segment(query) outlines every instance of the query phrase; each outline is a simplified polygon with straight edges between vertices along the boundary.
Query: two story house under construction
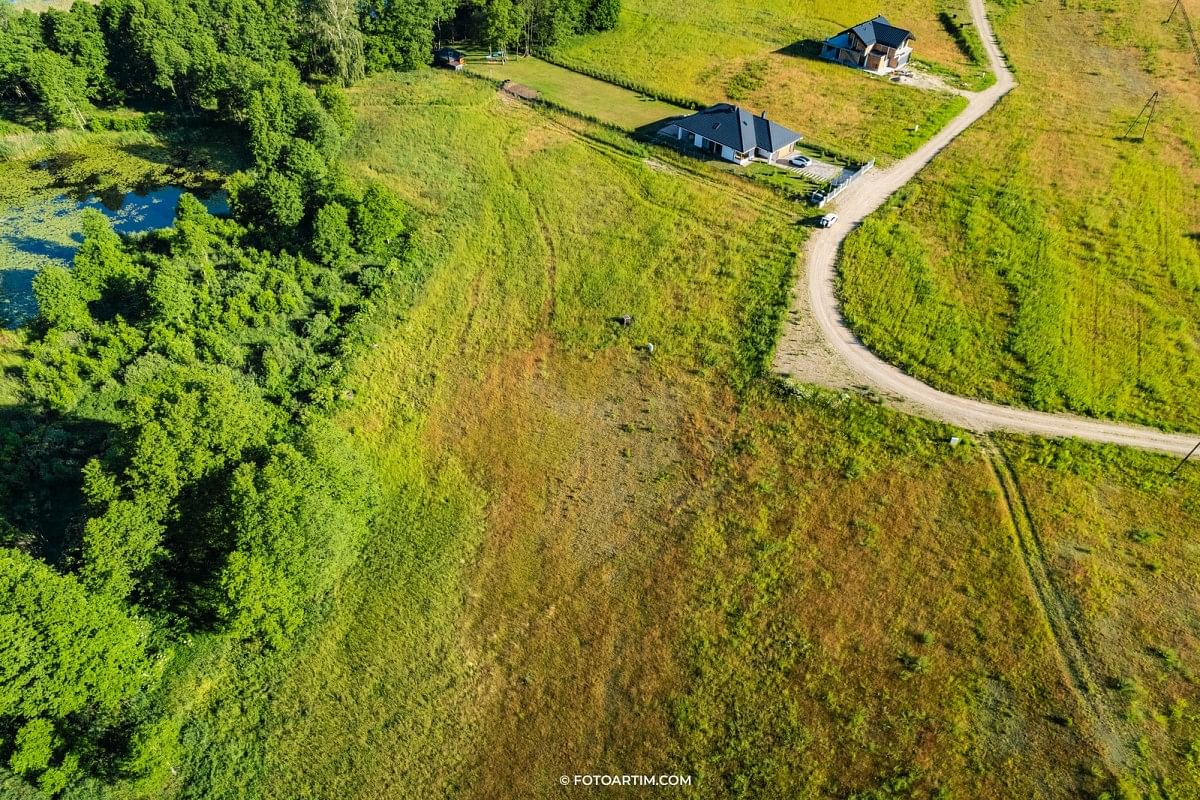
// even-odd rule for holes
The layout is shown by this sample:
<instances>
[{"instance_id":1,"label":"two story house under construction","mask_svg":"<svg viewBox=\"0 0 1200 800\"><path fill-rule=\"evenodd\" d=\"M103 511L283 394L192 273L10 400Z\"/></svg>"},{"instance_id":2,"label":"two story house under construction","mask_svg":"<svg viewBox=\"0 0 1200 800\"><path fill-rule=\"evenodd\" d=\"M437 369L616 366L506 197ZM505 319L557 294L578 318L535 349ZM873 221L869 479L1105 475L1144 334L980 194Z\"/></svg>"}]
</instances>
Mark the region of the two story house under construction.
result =
<instances>
[{"instance_id":1,"label":"two story house under construction","mask_svg":"<svg viewBox=\"0 0 1200 800\"><path fill-rule=\"evenodd\" d=\"M826 40L823 45L821 54L823 58L878 74L885 74L906 66L912 54L911 42L916 39L910 31L891 25L884 16L878 16L873 19L849 28Z\"/></svg>"}]
</instances>

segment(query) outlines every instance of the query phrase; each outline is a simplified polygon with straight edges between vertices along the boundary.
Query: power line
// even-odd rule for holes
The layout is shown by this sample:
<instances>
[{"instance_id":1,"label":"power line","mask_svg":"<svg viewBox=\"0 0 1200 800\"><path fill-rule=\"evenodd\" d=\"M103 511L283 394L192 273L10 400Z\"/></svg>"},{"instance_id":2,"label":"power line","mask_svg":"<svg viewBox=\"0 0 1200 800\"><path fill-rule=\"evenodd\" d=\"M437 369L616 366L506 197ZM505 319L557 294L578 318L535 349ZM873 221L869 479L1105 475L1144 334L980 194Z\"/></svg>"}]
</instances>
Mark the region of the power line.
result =
<instances>
[{"instance_id":1,"label":"power line","mask_svg":"<svg viewBox=\"0 0 1200 800\"><path fill-rule=\"evenodd\" d=\"M1200 442L1198 442L1187 455L1175 467L1170 474L1170 477L1174 477L1200 448Z\"/></svg>"}]
</instances>

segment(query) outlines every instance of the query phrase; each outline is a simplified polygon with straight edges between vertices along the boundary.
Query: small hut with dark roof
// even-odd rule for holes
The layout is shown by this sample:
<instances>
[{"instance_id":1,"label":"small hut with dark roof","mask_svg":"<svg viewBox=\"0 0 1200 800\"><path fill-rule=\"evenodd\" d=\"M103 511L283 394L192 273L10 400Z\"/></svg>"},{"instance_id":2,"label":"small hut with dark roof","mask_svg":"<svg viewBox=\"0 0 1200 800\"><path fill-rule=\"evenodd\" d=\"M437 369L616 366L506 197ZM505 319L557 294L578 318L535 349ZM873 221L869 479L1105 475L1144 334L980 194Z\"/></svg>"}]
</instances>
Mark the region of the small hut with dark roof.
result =
<instances>
[{"instance_id":1,"label":"small hut with dark roof","mask_svg":"<svg viewBox=\"0 0 1200 800\"><path fill-rule=\"evenodd\" d=\"M465 53L449 47L444 47L434 51L433 66L457 70L461 70L465 64L466 58Z\"/></svg>"}]
</instances>

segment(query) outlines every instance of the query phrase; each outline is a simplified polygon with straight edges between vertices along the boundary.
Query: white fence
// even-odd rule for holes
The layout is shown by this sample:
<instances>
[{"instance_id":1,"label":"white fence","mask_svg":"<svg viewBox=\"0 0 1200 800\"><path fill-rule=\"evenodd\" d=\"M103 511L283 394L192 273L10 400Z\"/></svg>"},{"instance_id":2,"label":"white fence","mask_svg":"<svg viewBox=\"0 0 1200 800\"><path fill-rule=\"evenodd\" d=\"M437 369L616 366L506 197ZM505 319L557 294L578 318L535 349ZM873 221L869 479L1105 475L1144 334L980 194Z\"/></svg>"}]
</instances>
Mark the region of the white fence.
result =
<instances>
[{"instance_id":1,"label":"white fence","mask_svg":"<svg viewBox=\"0 0 1200 800\"><path fill-rule=\"evenodd\" d=\"M875 160L872 159L861 167L855 172L848 175L844 174L832 182L829 188L822 193L821 198L816 204L818 208L822 208L836 197L856 180L870 170L875 166Z\"/></svg>"}]
</instances>

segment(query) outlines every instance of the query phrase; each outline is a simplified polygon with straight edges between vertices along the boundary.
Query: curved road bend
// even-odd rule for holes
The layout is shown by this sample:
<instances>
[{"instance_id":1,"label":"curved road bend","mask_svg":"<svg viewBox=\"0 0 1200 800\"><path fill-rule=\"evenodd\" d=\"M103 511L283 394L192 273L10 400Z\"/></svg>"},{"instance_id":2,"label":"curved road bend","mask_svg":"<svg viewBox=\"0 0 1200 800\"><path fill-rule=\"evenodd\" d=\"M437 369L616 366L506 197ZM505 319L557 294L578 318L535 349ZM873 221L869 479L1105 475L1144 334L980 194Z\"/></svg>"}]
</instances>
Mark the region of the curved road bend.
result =
<instances>
[{"instance_id":1,"label":"curved road bend","mask_svg":"<svg viewBox=\"0 0 1200 800\"><path fill-rule=\"evenodd\" d=\"M1017 84L1003 60L988 19L983 0L970 0L970 8L997 82L985 91L968 95L968 107L919 150L888 168L867 173L838 197L839 221L832 227L812 235L807 250L807 280L811 314L818 325L822 337L854 375L855 380L896 399L914 412L979 432L1005 430L1048 437L1071 437L1185 456L1200 440L1200 435L1171 434L1148 428L1004 406L952 395L929 386L880 359L857 339L841 314L835 290L836 267L841 243L865 217L879 208L887 198L907 183L952 141L988 112ZM791 371L781 346L776 355L776 371L786 374ZM796 327L796 320L788 319L788 328Z\"/></svg>"}]
</instances>

